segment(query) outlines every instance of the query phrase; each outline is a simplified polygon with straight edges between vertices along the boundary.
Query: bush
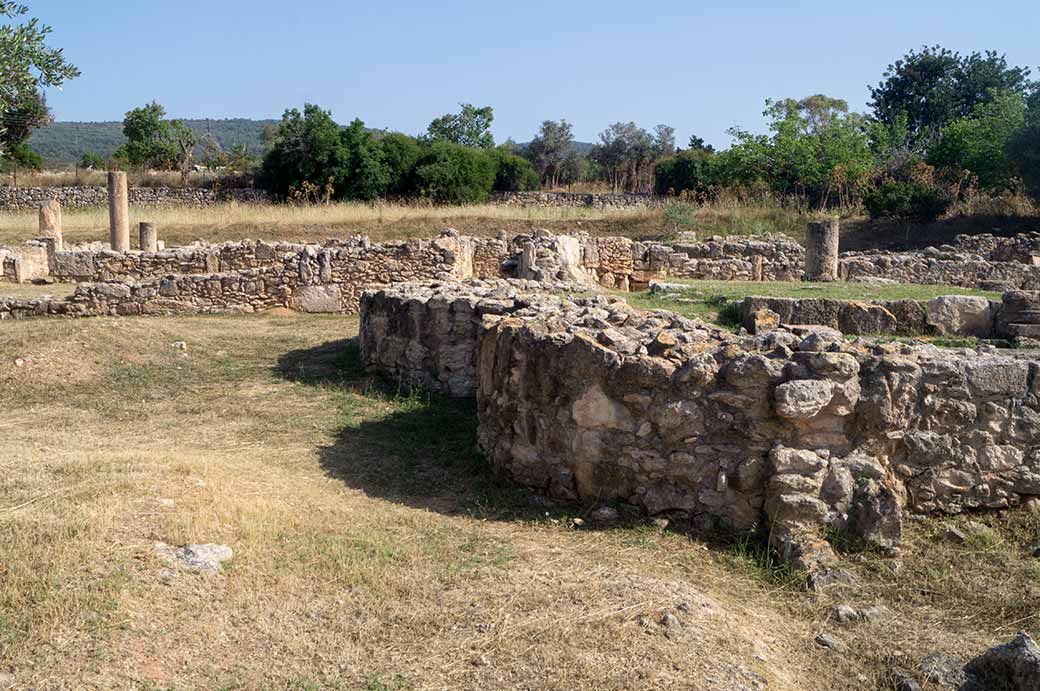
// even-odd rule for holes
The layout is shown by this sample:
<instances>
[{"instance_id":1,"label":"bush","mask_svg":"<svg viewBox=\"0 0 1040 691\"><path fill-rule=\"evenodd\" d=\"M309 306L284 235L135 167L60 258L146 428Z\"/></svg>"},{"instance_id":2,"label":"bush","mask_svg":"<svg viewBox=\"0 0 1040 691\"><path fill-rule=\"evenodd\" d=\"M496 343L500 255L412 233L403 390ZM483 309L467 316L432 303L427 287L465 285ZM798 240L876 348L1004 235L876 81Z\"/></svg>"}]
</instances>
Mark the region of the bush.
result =
<instances>
[{"instance_id":1,"label":"bush","mask_svg":"<svg viewBox=\"0 0 1040 691\"><path fill-rule=\"evenodd\" d=\"M382 159L389 178L387 193L393 195L405 195L411 192L415 165L421 154L422 150L415 138L399 133L388 133L377 137L375 144L381 149Z\"/></svg>"},{"instance_id":2,"label":"bush","mask_svg":"<svg viewBox=\"0 0 1040 691\"><path fill-rule=\"evenodd\" d=\"M526 159L511 153L502 148L489 150L487 155L495 161L496 173L493 187L494 191L526 191L539 189L541 180L539 175L531 163Z\"/></svg>"},{"instance_id":3,"label":"bush","mask_svg":"<svg viewBox=\"0 0 1040 691\"><path fill-rule=\"evenodd\" d=\"M434 142L427 147L417 162L414 177L416 190L421 196L443 204L455 204L478 203L486 201L495 183L497 170L495 160L485 151L446 142Z\"/></svg>"},{"instance_id":4,"label":"bush","mask_svg":"<svg viewBox=\"0 0 1040 691\"><path fill-rule=\"evenodd\" d=\"M98 170L104 170L106 166L105 158L96 152L86 152L82 157L78 165L79 168Z\"/></svg>"},{"instance_id":5,"label":"bush","mask_svg":"<svg viewBox=\"0 0 1040 691\"><path fill-rule=\"evenodd\" d=\"M655 172L655 192L660 195L680 195L698 202L711 201L716 197L718 186L714 154L704 149L684 151L661 161L657 166Z\"/></svg>"},{"instance_id":6,"label":"bush","mask_svg":"<svg viewBox=\"0 0 1040 691\"><path fill-rule=\"evenodd\" d=\"M951 202L941 190L934 186L918 181L904 181L889 179L865 193L863 203L872 219L885 218L896 218L921 223L933 222L946 212Z\"/></svg>"}]
</instances>

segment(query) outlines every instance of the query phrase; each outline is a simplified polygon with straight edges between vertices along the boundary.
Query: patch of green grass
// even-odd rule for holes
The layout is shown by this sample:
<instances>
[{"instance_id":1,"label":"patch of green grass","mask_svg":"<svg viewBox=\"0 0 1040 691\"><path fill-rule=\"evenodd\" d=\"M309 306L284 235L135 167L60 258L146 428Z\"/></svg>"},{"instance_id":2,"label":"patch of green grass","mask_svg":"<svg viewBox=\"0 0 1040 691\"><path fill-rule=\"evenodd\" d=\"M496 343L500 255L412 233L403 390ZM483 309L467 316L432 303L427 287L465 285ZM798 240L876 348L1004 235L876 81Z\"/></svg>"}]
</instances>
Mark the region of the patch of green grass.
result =
<instances>
[{"instance_id":1,"label":"patch of green grass","mask_svg":"<svg viewBox=\"0 0 1040 691\"><path fill-rule=\"evenodd\" d=\"M795 589L804 589L806 579L805 575L795 570L788 561L784 560L776 550L768 544L768 537L760 532L744 534L726 551L734 564L754 577L778 586Z\"/></svg>"},{"instance_id":2,"label":"patch of green grass","mask_svg":"<svg viewBox=\"0 0 1040 691\"><path fill-rule=\"evenodd\" d=\"M367 679L363 688L364 691L407 691L413 688L412 684L401 674L396 674L391 680L384 680L381 675L376 674Z\"/></svg>"}]
</instances>

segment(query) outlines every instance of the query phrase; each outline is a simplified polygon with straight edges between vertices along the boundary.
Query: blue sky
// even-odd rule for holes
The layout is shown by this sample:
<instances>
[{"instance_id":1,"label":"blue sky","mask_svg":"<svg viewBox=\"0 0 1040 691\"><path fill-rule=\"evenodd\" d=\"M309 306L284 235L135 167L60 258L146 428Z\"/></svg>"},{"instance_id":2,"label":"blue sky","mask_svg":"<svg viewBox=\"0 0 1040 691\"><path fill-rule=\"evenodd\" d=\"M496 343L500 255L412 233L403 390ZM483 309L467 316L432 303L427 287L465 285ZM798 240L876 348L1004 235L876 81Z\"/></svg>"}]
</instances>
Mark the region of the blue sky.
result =
<instances>
[{"instance_id":1,"label":"blue sky","mask_svg":"<svg viewBox=\"0 0 1040 691\"><path fill-rule=\"evenodd\" d=\"M399 0L361 3L324 0L227 0L160 2L98 2L94 0L26 0L34 16L55 27L52 39L84 74L48 99L58 120L119 120L128 109L156 99L175 117L278 117L285 108L315 102L330 110L340 123L359 117L371 126L417 134L436 116L456 109L462 101L494 106L496 140L529 140L542 120L565 118L573 123L576 138L591 142L609 122L633 120L648 129L660 122L675 126L680 144L695 132L717 146L728 144L727 128L736 125L760 131L764 98L824 94L847 99L854 109L863 109L885 66L912 48L937 43L962 52L993 49L1006 53L1010 63L1040 69L1040 3L1027 0L989 3L916 1L826 2L531 2L521 3Z\"/></svg>"}]
</instances>

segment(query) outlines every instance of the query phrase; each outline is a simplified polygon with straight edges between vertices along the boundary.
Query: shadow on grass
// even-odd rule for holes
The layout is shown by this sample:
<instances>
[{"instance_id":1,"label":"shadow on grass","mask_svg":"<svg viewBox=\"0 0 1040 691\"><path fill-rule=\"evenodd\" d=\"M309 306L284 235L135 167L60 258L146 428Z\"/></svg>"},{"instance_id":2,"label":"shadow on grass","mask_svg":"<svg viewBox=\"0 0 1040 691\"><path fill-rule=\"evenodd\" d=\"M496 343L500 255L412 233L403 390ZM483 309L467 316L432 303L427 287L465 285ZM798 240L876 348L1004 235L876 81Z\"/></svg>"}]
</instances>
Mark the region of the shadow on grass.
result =
<instances>
[{"instance_id":1,"label":"shadow on grass","mask_svg":"<svg viewBox=\"0 0 1040 691\"><path fill-rule=\"evenodd\" d=\"M319 460L326 473L367 494L415 507L447 514L465 514L494 519L533 518L536 512L519 489L495 476L478 447L476 405L473 399L458 400L401 385L369 375L362 366L357 339L341 339L310 348L291 351L279 358L276 368L278 375L295 382L336 392L333 404L339 406L345 422L332 444L319 448Z\"/></svg>"}]
</instances>

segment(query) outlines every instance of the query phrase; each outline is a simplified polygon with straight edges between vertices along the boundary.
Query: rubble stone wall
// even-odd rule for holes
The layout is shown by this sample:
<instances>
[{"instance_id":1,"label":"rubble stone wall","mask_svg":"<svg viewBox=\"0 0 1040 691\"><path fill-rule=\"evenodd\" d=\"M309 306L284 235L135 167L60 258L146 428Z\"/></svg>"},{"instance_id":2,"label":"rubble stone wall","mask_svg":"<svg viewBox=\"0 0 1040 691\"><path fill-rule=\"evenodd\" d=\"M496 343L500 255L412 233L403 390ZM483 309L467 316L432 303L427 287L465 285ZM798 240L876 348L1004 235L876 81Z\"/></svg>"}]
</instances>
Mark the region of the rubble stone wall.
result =
<instances>
[{"instance_id":1,"label":"rubble stone wall","mask_svg":"<svg viewBox=\"0 0 1040 691\"><path fill-rule=\"evenodd\" d=\"M493 193L490 199L491 203L527 207L567 207L590 208L630 208L660 205L664 203L664 198L648 194L604 194L530 191L532 192L503 192Z\"/></svg>"},{"instance_id":2,"label":"rubble stone wall","mask_svg":"<svg viewBox=\"0 0 1040 691\"><path fill-rule=\"evenodd\" d=\"M270 203L270 197L264 191L248 188L219 190L200 188L145 188L129 189L129 205L141 207L177 206L203 207L226 201L236 201L246 203ZM92 207L106 206L108 202L107 188L102 186L38 187L12 187L0 186L0 210L36 209L51 199L57 199L63 208Z\"/></svg>"},{"instance_id":3,"label":"rubble stone wall","mask_svg":"<svg viewBox=\"0 0 1040 691\"><path fill-rule=\"evenodd\" d=\"M826 526L887 549L899 543L902 509L925 514L1011 507L1040 494L1040 365L1025 354L998 355L994 350L954 350L898 343L849 342L830 329L780 329L755 336L737 335L663 311L641 312L608 297L548 298L529 308L502 310L496 296L483 313L481 295L462 285L425 294L393 287L366 301L361 339L399 337L392 349L407 360L392 371L429 369L416 380L443 381L442 348L457 365L473 351L470 339L479 334L475 365L480 444L495 469L517 482L558 499L591 503L626 502L652 513L680 510L744 530L771 520L776 545L801 564L826 552L817 539ZM465 393L462 384L445 390ZM379 357L367 361L379 370Z\"/></svg>"}]
</instances>

